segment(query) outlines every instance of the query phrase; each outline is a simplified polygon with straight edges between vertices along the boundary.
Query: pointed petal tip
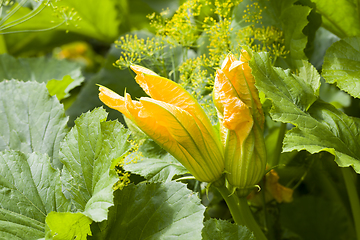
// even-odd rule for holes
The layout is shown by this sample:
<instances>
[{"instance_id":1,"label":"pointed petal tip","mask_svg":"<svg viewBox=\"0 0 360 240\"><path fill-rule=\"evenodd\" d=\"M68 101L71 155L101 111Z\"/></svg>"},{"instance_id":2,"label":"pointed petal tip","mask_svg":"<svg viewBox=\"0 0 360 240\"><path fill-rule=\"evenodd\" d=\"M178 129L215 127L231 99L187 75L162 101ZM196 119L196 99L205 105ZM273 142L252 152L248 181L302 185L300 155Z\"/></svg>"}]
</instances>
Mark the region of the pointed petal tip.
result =
<instances>
[{"instance_id":1,"label":"pointed petal tip","mask_svg":"<svg viewBox=\"0 0 360 240\"><path fill-rule=\"evenodd\" d=\"M139 65L131 65L130 67L137 75L141 74L158 76L159 75L149 69L146 68Z\"/></svg>"}]
</instances>

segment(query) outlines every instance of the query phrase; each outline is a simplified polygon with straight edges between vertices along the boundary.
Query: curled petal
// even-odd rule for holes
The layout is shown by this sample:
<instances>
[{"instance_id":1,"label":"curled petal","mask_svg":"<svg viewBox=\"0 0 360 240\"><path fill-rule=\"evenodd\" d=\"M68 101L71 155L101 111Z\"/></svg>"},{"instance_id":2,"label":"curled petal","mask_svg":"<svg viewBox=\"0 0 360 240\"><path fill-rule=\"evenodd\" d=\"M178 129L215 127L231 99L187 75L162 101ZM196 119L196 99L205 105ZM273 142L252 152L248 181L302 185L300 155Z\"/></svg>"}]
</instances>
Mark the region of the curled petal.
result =
<instances>
[{"instance_id":1,"label":"curled petal","mask_svg":"<svg viewBox=\"0 0 360 240\"><path fill-rule=\"evenodd\" d=\"M243 54L240 61L233 60L235 57L229 58L232 59L230 67L228 67L229 64L222 66L225 66L222 70L230 81L233 87L236 91L239 98L250 108L253 115L260 126L263 126L264 118L262 108L258 94L258 91L255 86L255 79L251 73L251 69L249 66L248 61L244 62L241 60L245 60L249 55L244 51L245 58Z\"/></svg>"},{"instance_id":2,"label":"curled petal","mask_svg":"<svg viewBox=\"0 0 360 240\"><path fill-rule=\"evenodd\" d=\"M240 141L243 141L247 136L251 130L253 125L253 118L250 111L248 106L238 98L238 94L225 74L225 73L218 69L214 85L214 99L219 112L222 112L222 123L225 128L232 130L236 132Z\"/></svg>"},{"instance_id":3,"label":"curled petal","mask_svg":"<svg viewBox=\"0 0 360 240\"><path fill-rule=\"evenodd\" d=\"M122 113L128 118L130 118L130 114L129 113L125 107L125 101L124 97L121 96L109 89L105 87L101 86L99 88L99 99L105 104L109 107L113 109L117 110Z\"/></svg>"}]
</instances>

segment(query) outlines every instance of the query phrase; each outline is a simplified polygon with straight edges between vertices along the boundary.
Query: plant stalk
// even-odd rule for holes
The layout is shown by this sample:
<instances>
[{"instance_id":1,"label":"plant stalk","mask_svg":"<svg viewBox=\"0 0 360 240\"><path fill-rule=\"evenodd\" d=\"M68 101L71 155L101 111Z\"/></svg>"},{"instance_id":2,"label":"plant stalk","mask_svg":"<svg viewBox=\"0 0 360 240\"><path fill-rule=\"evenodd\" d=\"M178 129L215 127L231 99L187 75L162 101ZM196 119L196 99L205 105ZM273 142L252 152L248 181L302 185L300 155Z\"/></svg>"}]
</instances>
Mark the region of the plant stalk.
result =
<instances>
[{"instance_id":1,"label":"plant stalk","mask_svg":"<svg viewBox=\"0 0 360 240\"><path fill-rule=\"evenodd\" d=\"M280 156L282 151L283 141L285 135L286 129L287 124L285 123L281 123L280 129L278 135L277 141L275 149L273 156L272 166L277 166L279 164L280 160Z\"/></svg>"},{"instance_id":2,"label":"plant stalk","mask_svg":"<svg viewBox=\"0 0 360 240\"><path fill-rule=\"evenodd\" d=\"M246 199L246 197L242 197L240 198L234 193L230 193L230 192L226 187L225 185L222 186L217 188L220 193L224 199L236 224L241 225L245 225L254 235L257 240L267 240L266 236L265 235L259 226L254 218Z\"/></svg>"},{"instance_id":3,"label":"plant stalk","mask_svg":"<svg viewBox=\"0 0 360 240\"><path fill-rule=\"evenodd\" d=\"M345 184L347 191L349 199L353 217L357 240L360 240L360 205L358 193L355 185L354 178L353 179L354 174L353 170L349 167L345 167L347 168L341 168L342 173L344 178Z\"/></svg>"}]
</instances>

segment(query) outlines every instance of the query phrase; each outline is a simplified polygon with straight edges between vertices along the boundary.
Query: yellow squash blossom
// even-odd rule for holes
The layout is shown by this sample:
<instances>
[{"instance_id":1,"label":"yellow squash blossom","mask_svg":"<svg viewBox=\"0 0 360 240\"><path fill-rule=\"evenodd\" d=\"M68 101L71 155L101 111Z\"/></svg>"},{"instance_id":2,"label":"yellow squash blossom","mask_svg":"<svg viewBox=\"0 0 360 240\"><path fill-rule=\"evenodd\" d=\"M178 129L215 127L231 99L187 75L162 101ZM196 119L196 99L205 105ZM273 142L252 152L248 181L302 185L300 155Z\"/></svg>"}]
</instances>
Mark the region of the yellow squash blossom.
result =
<instances>
[{"instance_id":1,"label":"yellow squash blossom","mask_svg":"<svg viewBox=\"0 0 360 240\"><path fill-rule=\"evenodd\" d=\"M208 182L213 182L220 178L224 171L224 148L219 137L207 116L195 99L184 89L179 85L172 81L159 76L150 70L140 66L131 66L131 69L137 74L135 80L150 97L141 97L138 101L132 100L130 95L126 93L124 97L119 95L107 88L101 86L99 96L101 101L111 108L118 110L131 120L145 133L182 163L199 181Z\"/></svg>"},{"instance_id":2,"label":"yellow squash blossom","mask_svg":"<svg viewBox=\"0 0 360 240\"><path fill-rule=\"evenodd\" d=\"M251 69L248 64L249 56L244 50L239 61L231 54L227 56L222 65L221 69L217 71L214 87L213 96L215 105L217 109L221 130L221 137L225 150L225 169L226 177L229 183L240 190L239 194L245 196L249 193L252 188L259 182L265 173L266 161L266 154L263 133L264 116L256 87L255 86L255 80L251 73Z\"/></svg>"}]
</instances>

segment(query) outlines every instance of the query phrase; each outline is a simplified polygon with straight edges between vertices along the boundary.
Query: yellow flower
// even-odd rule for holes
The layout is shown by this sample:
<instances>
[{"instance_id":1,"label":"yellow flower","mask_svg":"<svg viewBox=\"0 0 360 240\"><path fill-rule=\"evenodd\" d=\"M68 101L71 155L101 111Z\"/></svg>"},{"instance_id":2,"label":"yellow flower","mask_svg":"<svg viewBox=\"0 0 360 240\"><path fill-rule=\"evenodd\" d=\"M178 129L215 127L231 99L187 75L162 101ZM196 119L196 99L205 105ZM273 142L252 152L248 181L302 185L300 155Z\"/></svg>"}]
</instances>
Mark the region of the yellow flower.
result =
<instances>
[{"instance_id":1,"label":"yellow flower","mask_svg":"<svg viewBox=\"0 0 360 240\"><path fill-rule=\"evenodd\" d=\"M221 137L225 150L225 166L226 178L231 185L239 189L239 195L246 196L249 192L261 179L265 173L266 161L266 154L263 133L264 116L256 87L255 86L255 80L251 73L251 69L248 64L249 56L246 51L242 51L241 59L237 61L232 54L229 54L224 61L221 68L217 73L214 85L213 97L216 108L217 108L221 131Z\"/></svg>"},{"instance_id":2,"label":"yellow flower","mask_svg":"<svg viewBox=\"0 0 360 240\"><path fill-rule=\"evenodd\" d=\"M213 126L203 110L193 97L184 89L179 85L172 81L159 76L150 70L140 66L131 66L131 68L137 75L135 79L137 82L150 97L141 97L138 101L132 100L130 95L126 93L124 97L120 96L111 90L101 86L99 96L100 100L108 106L121 112L128 118L134 122L140 129L171 154L189 170L198 181L208 182L212 182L220 178L224 171L224 148Z\"/></svg>"}]
</instances>

